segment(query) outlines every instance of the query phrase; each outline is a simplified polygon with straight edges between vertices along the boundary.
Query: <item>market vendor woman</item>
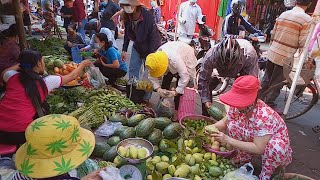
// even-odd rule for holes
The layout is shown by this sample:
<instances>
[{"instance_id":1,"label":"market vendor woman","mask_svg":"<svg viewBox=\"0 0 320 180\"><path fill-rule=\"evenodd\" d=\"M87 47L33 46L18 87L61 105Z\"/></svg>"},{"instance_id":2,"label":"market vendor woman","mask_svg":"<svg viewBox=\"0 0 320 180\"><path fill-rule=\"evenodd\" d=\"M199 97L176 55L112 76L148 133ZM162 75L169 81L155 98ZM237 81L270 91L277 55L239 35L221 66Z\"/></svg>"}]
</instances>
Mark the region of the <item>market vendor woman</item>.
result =
<instances>
[{"instance_id":1,"label":"market vendor woman","mask_svg":"<svg viewBox=\"0 0 320 180\"><path fill-rule=\"evenodd\" d=\"M22 51L18 60L20 64L12 67L5 70L2 77L4 82L6 82L6 88L4 96L0 101L0 144L21 144L25 142L25 130L30 123L39 116L46 114L44 104L46 98L51 91L77 78L83 70L83 69L92 63L88 60L82 61L78 68L73 71L69 74L64 76L51 75L43 77L45 66L44 60L40 52L28 49L23 51Z\"/></svg>"},{"instance_id":2,"label":"market vendor woman","mask_svg":"<svg viewBox=\"0 0 320 180\"><path fill-rule=\"evenodd\" d=\"M99 50L94 52L99 54L98 55L98 60L93 64L98 67L103 75L109 79L109 83L112 85L115 83L116 79L120 78L125 76L127 72L127 64L120 59L121 58L120 54L115 47L113 47L112 41L109 41L107 35L103 33L99 33L95 35L95 41L98 45L99 46Z\"/></svg>"},{"instance_id":3,"label":"market vendor woman","mask_svg":"<svg viewBox=\"0 0 320 180\"><path fill-rule=\"evenodd\" d=\"M292 159L292 151L288 134L288 130L284 121L276 112L262 101L256 98L260 84L258 79L253 76L247 75L237 78L230 91L220 96L220 100L224 103L230 106L230 108L226 119L221 120L214 125L220 132L211 134L218 142L229 144L235 148L237 153L234 158L235 162L243 163L250 162L254 156L261 156L262 160L262 170L260 176L260 180L269 180L276 169L284 167L291 163ZM222 133L226 131L228 135Z\"/></svg>"}]
</instances>

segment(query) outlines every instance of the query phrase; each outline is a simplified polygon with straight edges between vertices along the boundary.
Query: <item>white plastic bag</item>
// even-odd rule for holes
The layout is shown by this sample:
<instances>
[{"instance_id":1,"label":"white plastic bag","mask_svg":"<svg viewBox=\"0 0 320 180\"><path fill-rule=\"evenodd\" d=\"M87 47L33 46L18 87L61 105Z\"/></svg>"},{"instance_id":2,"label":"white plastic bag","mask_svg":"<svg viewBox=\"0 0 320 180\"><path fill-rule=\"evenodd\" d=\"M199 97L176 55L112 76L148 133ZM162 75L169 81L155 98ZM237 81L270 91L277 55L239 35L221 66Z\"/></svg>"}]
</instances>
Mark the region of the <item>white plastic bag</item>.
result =
<instances>
[{"instance_id":1,"label":"white plastic bag","mask_svg":"<svg viewBox=\"0 0 320 180\"><path fill-rule=\"evenodd\" d=\"M246 163L238 169L234 171L228 173L224 176L222 180L259 180L259 178L257 176L253 175L254 169L251 163Z\"/></svg>"},{"instance_id":2,"label":"white plastic bag","mask_svg":"<svg viewBox=\"0 0 320 180\"><path fill-rule=\"evenodd\" d=\"M99 172L99 174L102 178L104 180L124 180L120 175L120 170L118 168L110 167L108 168L106 168L106 169Z\"/></svg>"},{"instance_id":3,"label":"white plastic bag","mask_svg":"<svg viewBox=\"0 0 320 180\"><path fill-rule=\"evenodd\" d=\"M105 121L105 123L100 126L95 132L96 135L106 137L112 136L114 134L115 130L122 127L122 123L120 122L115 122Z\"/></svg>"},{"instance_id":4,"label":"white plastic bag","mask_svg":"<svg viewBox=\"0 0 320 180\"><path fill-rule=\"evenodd\" d=\"M94 88L98 89L98 88L106 86L106 82L107 78L103 76L103 75L100 71L98 67L93 66L95 65L90 65L92 66L89 66L88 71L87 70L89 77L89 82L91 83Z\"/></svg>"}]
</instances>

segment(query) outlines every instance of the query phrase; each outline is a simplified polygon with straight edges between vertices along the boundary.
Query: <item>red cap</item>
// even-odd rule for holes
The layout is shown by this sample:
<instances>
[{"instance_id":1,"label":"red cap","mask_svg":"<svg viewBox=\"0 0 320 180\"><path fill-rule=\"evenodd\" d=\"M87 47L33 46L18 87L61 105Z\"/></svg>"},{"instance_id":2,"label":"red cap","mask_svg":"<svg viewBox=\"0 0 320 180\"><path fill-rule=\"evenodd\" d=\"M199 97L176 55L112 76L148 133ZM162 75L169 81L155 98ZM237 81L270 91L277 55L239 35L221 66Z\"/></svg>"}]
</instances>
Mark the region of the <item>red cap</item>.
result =
<instances>
[{"instance_id":1,"label":"red cap","mask_svg":"<svg viewBox=\"0 0 320 180\"><path fill-rule=\"evenodd\" d=\"M236 79L232 86L231 90L224 94L220 95L220 101L228 105L233 107L240 108L246 107L254 103L257 97L260 84L259 80L255 76L247 75L246 76L242 76Z\"/></svg>"}]
</instances>

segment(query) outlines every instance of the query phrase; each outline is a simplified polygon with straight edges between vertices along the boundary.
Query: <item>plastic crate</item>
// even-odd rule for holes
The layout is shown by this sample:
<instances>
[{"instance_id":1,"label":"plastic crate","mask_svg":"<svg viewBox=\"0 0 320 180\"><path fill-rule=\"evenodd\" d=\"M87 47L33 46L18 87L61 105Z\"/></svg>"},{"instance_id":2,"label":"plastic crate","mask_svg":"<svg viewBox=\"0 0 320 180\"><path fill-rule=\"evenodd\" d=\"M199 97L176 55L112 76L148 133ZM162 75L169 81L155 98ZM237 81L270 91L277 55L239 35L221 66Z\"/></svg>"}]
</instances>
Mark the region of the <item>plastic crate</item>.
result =
<instances>
[{"instance_id":1,"label":"plastic crate","mask_svg":"<svg viewBox=\"0 0 320 180\"><path fill-rule=\"evenodd\" d=\"M189 88L185 88L184 93L181 97L180 99L177 118L179 121L182 117L196 113L195 112L195 106L196 90L194 89Z\"/></svg>"}]
</instances>

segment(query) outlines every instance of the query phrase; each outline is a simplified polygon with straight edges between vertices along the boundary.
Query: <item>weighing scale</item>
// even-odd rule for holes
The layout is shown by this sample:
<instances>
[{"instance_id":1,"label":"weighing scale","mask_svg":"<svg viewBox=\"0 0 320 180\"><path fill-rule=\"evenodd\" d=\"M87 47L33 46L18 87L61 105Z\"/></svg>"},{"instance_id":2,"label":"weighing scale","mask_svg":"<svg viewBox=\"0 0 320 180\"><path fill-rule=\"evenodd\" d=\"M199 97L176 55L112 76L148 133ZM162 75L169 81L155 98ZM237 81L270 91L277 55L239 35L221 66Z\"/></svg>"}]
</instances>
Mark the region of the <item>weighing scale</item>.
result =
<instances>
[{"instance_id":1,"label":"weighing scale","mask_svg":"<svg viewBox=\"0 0 320 180\"><path fill-rule=\"evenodd\" d=\"M128 180L145 180L147 175L146 172L146 162L144 162L137 164L131 164L128 162L127 164L122 166L119 170L120 170L120 176L125 179Z\"/></svg>"}]
</instances>

